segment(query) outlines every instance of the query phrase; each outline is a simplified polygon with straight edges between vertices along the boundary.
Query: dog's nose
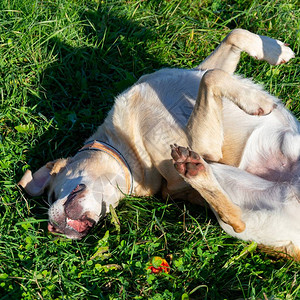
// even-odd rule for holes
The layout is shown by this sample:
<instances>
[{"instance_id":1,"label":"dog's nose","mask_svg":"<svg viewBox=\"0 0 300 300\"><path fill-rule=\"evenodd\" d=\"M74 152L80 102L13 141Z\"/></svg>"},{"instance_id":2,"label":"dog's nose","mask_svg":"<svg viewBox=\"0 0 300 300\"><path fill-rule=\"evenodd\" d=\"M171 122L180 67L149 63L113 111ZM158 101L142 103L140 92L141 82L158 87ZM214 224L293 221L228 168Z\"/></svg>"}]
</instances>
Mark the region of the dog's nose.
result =
<instances>
[{"instance_id":1,"label":"dog's nose","mask_svg":"<svg viewBox=\"0 0 300 300\"><path fill-rule=\"evenodd\" d=\"M82 191L86 189L86 185L82 183L80 184L78 184L75 189L71 192L71 194L76 193L82 192Z\"/></svg>"},{"instance_id":2,"label":"dog's nose","mask_svg":"<svg viewBox=\"0 0 300 300\"><path fill-rule=\"evenodd\" d=\"M86 195L86 185L84 184L78 184L74 189L69 195L67 198L66 202L64 204L64 208L65 214L69 219L76 220L80 218L82 216L83 212L83 205L82 207L83 200Z\"/></svg>"},{"instance_id":3,"label":"dog's nose","mask_svg":"<svg viewBox=\"0 0 300 300\"><path fill-rule=\"evenodd\" d=\"M67 198L66 203L65 201L64 206L67 206L78 194L82 192L86 189L86 185L84 184L78 184L75 188L69 195Z\"/></svg>"}]
</instances>

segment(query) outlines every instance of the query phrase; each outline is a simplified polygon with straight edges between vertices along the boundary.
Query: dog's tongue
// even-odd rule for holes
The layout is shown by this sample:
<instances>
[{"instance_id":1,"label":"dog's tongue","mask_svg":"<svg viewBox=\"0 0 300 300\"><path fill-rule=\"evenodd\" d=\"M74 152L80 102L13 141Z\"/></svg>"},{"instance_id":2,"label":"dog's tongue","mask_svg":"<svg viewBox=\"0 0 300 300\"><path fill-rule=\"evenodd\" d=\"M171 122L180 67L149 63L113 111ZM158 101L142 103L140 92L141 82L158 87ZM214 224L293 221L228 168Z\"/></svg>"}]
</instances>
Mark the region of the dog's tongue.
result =
<instances>
[{"instance_id":1,"label":"dog's tongue","mask_svg":"<svg viewBox=\"0 0 300 300\"><path fill-rule=\"evenodd\" d=\"M91 222L90 222L87 220L77 220L67 219L67 224L75 230L80 233L83 232L92 226Z\"/></svg>"}]
</instances>

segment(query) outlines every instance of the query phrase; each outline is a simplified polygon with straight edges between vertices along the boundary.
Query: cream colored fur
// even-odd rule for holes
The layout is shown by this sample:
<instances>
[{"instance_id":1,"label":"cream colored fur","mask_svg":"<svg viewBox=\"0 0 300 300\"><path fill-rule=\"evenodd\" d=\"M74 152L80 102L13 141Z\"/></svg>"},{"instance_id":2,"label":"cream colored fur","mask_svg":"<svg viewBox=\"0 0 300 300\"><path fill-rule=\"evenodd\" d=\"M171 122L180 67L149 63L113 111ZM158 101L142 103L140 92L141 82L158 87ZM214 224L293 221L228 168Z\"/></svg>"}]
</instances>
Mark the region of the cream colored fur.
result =
<instances>
[{"instance_id":1,"label":"cream colored fur","mask_svg":"<svg viewBox=\"0 0 300 300\"><path fill-rule=\"evenodd\" d=\"M267 247L285 249L288 254L299 257L300 239L299 168L300 131L298 121L285 109L279 100L271 96L249 80L240 78L232 75L239 61L241 52L245 50L250 56L275 64L285 63L295 56L292 50L281 42L270 38L254 34L242 29L236 29L227 36L213 53L196 68L191 70L173 69L164 69L152 74L143 76L136 84L117 97L114 106L104 122L88 140L99 140L114 146L125 158L131 168L134 180L133 187L133 194L140 196L152 195L161 190L172 197L183 197L195 203L203 202L200 193L211 206L224 230L233 236L246 240L254 240ZM103 152L87 151L78 153L67 161L46 165L32 175L28 170L19 183L31 194L40 195L47 187L49 200L54 199L49 211L49 229L54 232L64 233L71 238L81 238L87 233L88 229L108 212L110 203L115 207L124 195L125 181L121 168L116 161ZM184 178L174 169L170 154L170 147L173 143L190 147L204 158L205 171L193 178ZM75 220L80 219L87 230L81 231L75 226L71 227L70 214ZM285 181L281 180L280 174L287 177ZM290 170L289 178L286 167ZM55 172L51 171L56 166Z\"/></svg>"}]
</instances>

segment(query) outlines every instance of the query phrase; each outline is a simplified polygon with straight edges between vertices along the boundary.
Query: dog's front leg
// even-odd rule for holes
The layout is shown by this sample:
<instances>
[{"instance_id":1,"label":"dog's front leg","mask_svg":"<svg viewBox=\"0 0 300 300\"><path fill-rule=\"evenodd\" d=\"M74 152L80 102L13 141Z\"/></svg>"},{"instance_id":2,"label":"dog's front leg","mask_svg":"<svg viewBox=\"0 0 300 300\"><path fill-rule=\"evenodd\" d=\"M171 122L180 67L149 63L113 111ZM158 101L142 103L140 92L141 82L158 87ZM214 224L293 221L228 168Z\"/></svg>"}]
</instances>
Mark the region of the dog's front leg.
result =
<instances>
[{"instance_id":1,"label":"dog's front leg","mask_svg":"<svg viewBox=\"0 0 300 300\"><path fill-rule=\"evenodd\" d=\"M209 165L196 153L187 148L181 147L174 145L171 153L175 168L184 179L188 183L201 194L201 195L218 214L222 221L232 226L235 232L241 232L245 230L245 224L241 219L241 211L239 207L235 205L230 200L226 193L219 184L214 175Z\"/></svg>"},{"instance_id":2,"label":"dog's front leg","mask_svg":"<svg viewBox=\"0 0 300 300\"><path fill-rule=\"evenodd\" d=\"M227 35L221 43L210 56L205 59L198 67L200 69L214 69L216 68L221 69L231 74L235 71L238 63L240 59L240 55L243 51L247 53L251 56L259 60L264 60L273 65L281 64L287 62L292 58L295 57L294 52L286 45L280 41L268 37L255 34L243 29L235 29Z\"/></svg>"},{"instance_id":3,"label":"dog's front leg","mask_svg":"<svg viewBox=\"0 0 300 300\"><path fill-rule=\"evenodd\" d=\"M234 103L247 113L251 115L265 115L270 113L276 105L273 97L259 88L250 81L233 76L222 70L215 69L207 71L204 75L200 83L198 94L194 108L187 125L186 132L189 142L189 146L206 159L217 162L222 158L223 132L223 117L222 113L223 107L222 99L225 97Z\"/></svg>"}]
</instances>

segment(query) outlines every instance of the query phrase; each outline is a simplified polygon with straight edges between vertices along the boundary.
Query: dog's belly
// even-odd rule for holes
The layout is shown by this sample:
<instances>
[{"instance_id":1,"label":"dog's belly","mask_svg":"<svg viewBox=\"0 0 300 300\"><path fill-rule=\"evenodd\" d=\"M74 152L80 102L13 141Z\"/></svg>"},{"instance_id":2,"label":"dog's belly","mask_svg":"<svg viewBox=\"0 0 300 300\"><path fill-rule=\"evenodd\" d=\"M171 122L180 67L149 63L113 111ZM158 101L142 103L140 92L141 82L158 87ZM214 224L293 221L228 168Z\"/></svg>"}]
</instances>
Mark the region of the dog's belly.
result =
<instances>
[{"instance_id":1,"label":"dog's belly","mask_svg":"<svg viewBox=\"0 0 300 300\"><path fill-rule=\"evenodd\" d=\"M287 157L283 155L280 151L278 151L269 155L261 156L255 161L249 165L246 169L247 172L251 173L270 181L277 182L289 182L293 176L293 164L289 161Z\"/></svg>"}]
</instances>

